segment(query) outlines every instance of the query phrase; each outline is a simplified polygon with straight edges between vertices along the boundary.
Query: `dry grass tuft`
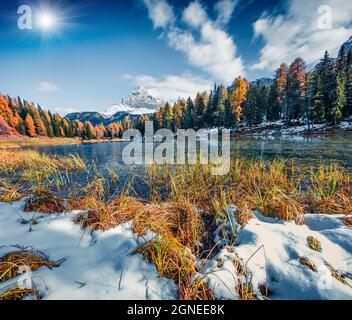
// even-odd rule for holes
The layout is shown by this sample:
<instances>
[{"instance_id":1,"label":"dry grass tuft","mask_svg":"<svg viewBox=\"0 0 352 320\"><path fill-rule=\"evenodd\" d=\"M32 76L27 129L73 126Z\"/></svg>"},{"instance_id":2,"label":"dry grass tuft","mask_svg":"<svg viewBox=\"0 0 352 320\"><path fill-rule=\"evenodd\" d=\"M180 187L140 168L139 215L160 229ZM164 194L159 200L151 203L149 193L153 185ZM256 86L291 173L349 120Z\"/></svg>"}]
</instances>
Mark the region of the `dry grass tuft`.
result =
<instances>
[{"instance_id":1,"label":"dry grass tuft","mask_svg":"<svg viewBox=\"0 0 352 320\"><path fill-rule=\"evenodd\" d=\"M179 284L179 300L191 301L204 300L215 300L215 296L214 294L207 285L208 284L205 284L201 278L197 278L194 280L188 278Z\"/></svg>"},{"instance_id":2,"label":"dry grass tuft","mask_svg":"<svg viewBox=\"0 0 352 320\"><path fill-rule=\"evenodd\" d=\"M260 284L258 288L260 292L263 297L268 297L272 295L273 293L267 285L263 284Z\"/></svg>"},{"instance_id":3,"label":"dry grass tuft","mask_svg":"<svg viewBox=\"0 0 352 320\"><path fill-rule=\"evenodd\" d=\"M28 198L24 206L24 212L33 212L53 214L57 213L61 213L65 211L65 200L56 196L52 193L48 191L41 191L40 193L32 196Z\"/></svg>"},{"instance_id":4,"label":"dry grass tuft","mask_svg":"<svg viewBox=\"0 0 352 320\"><path fill-rule=\"evenodd\" d=\"M200 244L205 230L202 219L194 206L186 200L180 198L178 202L169 201L162 203L156 203L146 204L124 193L114 199L106 200L105 185L103 180L98 179L90 184L84 192L83 198L68 201L70 209L78 209L86 211L78 216L75 221L81 224L83 228L89 228L93 230L108 230L126 222L132 221L132 230L139 236L144 236L149 230L156 234L156 238L137 248L135 252L142 254L146 259L155 265L160 276L172 279L179 285L180 296L185 298L194 297L211 297L210 290L200 280L196 281L186 280L184 279L193 279L198 270L195 256L199 254Z\"/></svg>"},{"instance_id":5,"label":"dry grass tuft","mask_svg":"<svg viewBox=\"0 0 352 320\"><path fill-rule=\"evenodd\" d=\"M342 221L347 227L352 228L352 216L349 215L341 219Z\"/></svg>"},{"instance_id":6,"label":"dry grass tuft","mask_svg":"<svg viewBox=\"0 0 352 320\"><path fill-rule=\"evenodd\" d=\"M301 257L299 260L301 264L308 268L314 272L317 272L317 268L314 263L310 261L307 257Z\"/></svg>"},{"instance_id":7,"label":"dry grass tuft","mask_svg":"<svg viewBox=\"0 0 352 320\"><path fill-rule=\"evenodd\" d=\"M313 250L318 252L322 252L322 248L320 242L315 238L311 236L310 235L307 239L307 243L309 248Z\"/></svg>"},{"instance_id":8,"label":"dry grass tuft","mask_svg":"<svg viewBox=\"0 0 352 320\"><path fill-rule=\"evenodd\" d=\"M241 227L245 227L249 221L253 218L253 215L251 211L246 207L242 208L240 208L235 211L235 218L237 223L241 225Z\"/></svg>"},{"instance_id":9,"label":"dry grass tuft","mask_svg":"<svg viewBox=\"0 0 352 320\"><path fill-rule=\"evenodd\" d=\"M177 202L179 198L186 199L198 208L222 217L225 209L231 205L250 210L257 210L268 216L278 217L279 219L300 221L305 209L305 205L301 199L299 190L301 178L293 164L280 160L275 160L268 163L262 160L248 161L241 159L232 160L230 173L225 176L212 176L212 165L189 165L173 168L169 166L150 166L148 170L153 199L160 201L162 196Z\"/></svg>"},{"instance_id":10,"label":"dry grass tuft","mask_svg":"<svg viewBox=\"0 0 352 320\"><path fill-rule=\"evenodd\" d=\"M13 202L18 201L25 197L26 196L23 190L22 184L18 182L14 184L5 179L0 179L0 202Z\"/></svg>"},{"instance_id":11,"label":"dry grass tuft","mask_svg":"<svg viewBox=\"0 0 352 320\"><path fill-rule=\"evenodd\" d=\"M257 298L257 294L254 292L253 287L251 282L247 283L248 282L239 282L237 285L236 290L241 300L256 300Z\"/></svg>"},{"instance_id":12,"label":"dry grass tuft","mask_svg":"<svg viewBox=\"0 0 352 320\"><path fill-rule=\"evenodd\" d=\"M19 150L0 150L0 173L5 174L18 173L26 170L29 168L36 169L39 171L45 169L50 171L55 170L60 170L70 172L77 170L82 171L86 170L85 162L76 155L71 155L64 157L58 157L46 155L35 151Z\"/></svg>"},{"instance_id":13,"label":"dry grass tuft","mask_svg":"<svg viewBox=\"0 0 352 320\"><path fill-rule=\"evenodd\" d=\"M327 165L321 165L317 170L311 169L309 172L309 176L308 191L306 196L309 210L309 212L314 213L337 214L348 214L352 212L352 182L351 175L342 168L336 164Z\"/></svg>"},{"instance_id":14,"label":"dry grass tuft","mask_svg":"<svg viewBox=\"0 0 352 320\"><path fill-rule=\"evenodd\" d=\"M2 293L0 293L0 301L11 301L22 300L28 296L33 295L35 295L34 294L33 290L24 288L15 287L15 288L10 289L5 291Z\"/></svg>"},{"instance_id":15,"label":"dry grass tuft","mask_svg":"<svg viewBox=\"0 0 352 320\"><path fill-rule=\"evenodd\" d=\"M13 252L6 255L0 259L0 282L4 282L10 279L15 278L18 274L19 269L22 267L27 267L34 271L41 267L45 266L51 269L57 266L57 264L50 261L44 255L39 252L29 251L22 250L22 251Z\"/></svg>"}]
</instances>

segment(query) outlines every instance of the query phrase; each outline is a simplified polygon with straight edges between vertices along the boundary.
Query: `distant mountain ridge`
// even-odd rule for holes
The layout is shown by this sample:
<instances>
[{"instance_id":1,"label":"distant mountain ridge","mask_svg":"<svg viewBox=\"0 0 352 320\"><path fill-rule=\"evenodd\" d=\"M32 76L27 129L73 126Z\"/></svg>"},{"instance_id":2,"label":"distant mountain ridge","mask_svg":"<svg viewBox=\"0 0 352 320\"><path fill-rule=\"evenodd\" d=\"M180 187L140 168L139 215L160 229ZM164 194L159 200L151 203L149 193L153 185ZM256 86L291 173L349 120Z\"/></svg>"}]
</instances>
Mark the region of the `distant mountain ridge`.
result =
<instances>
[{"instance_id":1,"label":"distant mountain ridge","mask_svg":"<svg viewBox=\"0 0 352 320\"><path fill-rule=\"evenodd\" d=\"M81 112L69 113L64 117L71 121L79 120L84 123L84 122L89 121L94 125L102 124L107 125L114 122L119 122L126 118L131 119L144 115L149 114L153 114L156 110L162 103L161 100L150 95L148 91L142 87L138 87L138 88L119 103L115 104L108 108L102 113L96 112Z\"/></svg>"}]
</instances>

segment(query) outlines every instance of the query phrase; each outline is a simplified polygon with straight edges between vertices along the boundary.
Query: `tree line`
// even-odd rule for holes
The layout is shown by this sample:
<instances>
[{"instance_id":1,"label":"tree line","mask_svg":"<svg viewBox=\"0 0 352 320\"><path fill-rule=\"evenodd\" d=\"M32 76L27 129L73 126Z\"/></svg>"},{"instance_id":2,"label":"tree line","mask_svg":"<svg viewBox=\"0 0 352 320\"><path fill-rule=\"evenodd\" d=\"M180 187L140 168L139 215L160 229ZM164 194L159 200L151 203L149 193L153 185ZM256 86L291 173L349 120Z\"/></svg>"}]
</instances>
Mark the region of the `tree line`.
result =
<instances>
[{"instance_id":1,"label":"tree line","mask_svg":"<svg viewBox=\"0 0 352 320\"><path fill-rule=\"evenodd\" d=\"M155 130L162 128L176 129L194 129L218 127L235 128L255 126L264 123L280 121L287 126L294 124L306 124L309 130L316 123L327 123L335 126L345 117L352 116L352 50L346 52L343 45L336 59L331 58L327 52L316 67L310 72L306 72L306 64L302 58L296 58L289 67L284 62L277 70L273 79L262 79L249 83L246 79L239 77L229 87L215 84L210 93L204 92L197 93L196 98L178 99L174 104L168 103L161 106L152 116L128 117L119 122L112 123L106 126L102 124L94 125L90 122L70 121L56 113L54 114L19 98L12 98L0 94L0 134L17 134L32 137L42 136L53 137L75 137L88 140L93 139L108 139L121 137L124 131L131 128L139 129L143 134L145 121L153 120Z\"/></svg>"},{"instance_id":2,"label":"tree line","mask_svg":"<svg viewBox=\"0 0 352 320\"><path fill-rule=\"evenodd\" d=\"M142 127L147 118L143 117L134 119L124 119L124 121L112 123L106 126L102 124L94 125L89 121L82 123L80 120L70 121L56 113L54 115L49 111L43 110L40 105L35 105L19 98L12 98L0 94L0 134L5 135L24 135L32 138L37 137L41 137L80 138L85 140L98 139L108 139L121 137L124 131L130 128L138 128Z\"/></svg>"},{"instance_id":3,"label":"tree line","mask_svg":"<svg viewBox=\"0 0 352 320\"><path fill-rule=\"evenodd\" d=\"M317 123L337 124L345 117L352 116L352 50L346 52L342 46L337 59L331 58L327 52L316 67L311 71L307 73L305 61L301 58L296 58L289 66L283 63L278 68L273 79L261 79L251 83L240 77L235 80L231 86L215 85L212 91L208 94L207 92L197 93L195 99L180 99L173 104L167 103L159 108L154 117L155 128L169 128L173 130L194 128L192 129L219 127L233 128L254 126L264 123L280 121L287 126L294 124L306 124L310 130Z\"/></svg>"}]
</instances>

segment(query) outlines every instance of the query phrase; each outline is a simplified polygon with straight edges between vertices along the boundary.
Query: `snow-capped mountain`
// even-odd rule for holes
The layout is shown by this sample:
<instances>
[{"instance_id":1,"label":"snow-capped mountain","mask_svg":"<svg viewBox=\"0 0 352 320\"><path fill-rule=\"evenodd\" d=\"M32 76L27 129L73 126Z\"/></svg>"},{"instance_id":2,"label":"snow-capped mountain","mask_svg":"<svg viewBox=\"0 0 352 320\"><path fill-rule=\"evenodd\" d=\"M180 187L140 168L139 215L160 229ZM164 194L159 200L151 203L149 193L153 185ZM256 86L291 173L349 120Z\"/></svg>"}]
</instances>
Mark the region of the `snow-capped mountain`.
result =
<instances>
[{"instance_id":1,"label":"snow-capped mountain","mask_svg":"<svg viewBox=\"0 0 352 320\"><path fill-rule=\"evenodd\" d=\"M160 99L155 98L148 93L148 91L141 87L138 88L124 99L122 99L121 103L115 104L110 107L102 113L96 112L77 112L68 114L64 117L71 121L80 120L81 122L90 121L94 125L102 123L105 125L115 122L121 121L126 118L134 118L143 115L149 114L153 114L162 102Z\"/></svg>"},{"instance_id":2,"label":"snow-capped mountain","mask_svg":"<svg viewBox=\"0 0 352 320\"><path fill-rule=\"evenodd\" d=\"M133 115L137 115L150 114L155 112L162 102L160 99L155 98L149 94L147 90L142 87L138 87L136 91L131 93L126 99L122 99L121 103L115 104L108 108L102 115L106 117L110 117L114 115L119 112L125 112L129 113Z\"/></svg>"},{"instance_id":3,"label":"snow-capped mountain","mask_svg":"<svg viewBox=\"0 0 352 320\"><path fill-rule=\"evenodd\" d=\"M341 46L341 50L344 50L345 54L346 53L350 51L352 51L352 36Z\"/></svg>"}]
</instances>

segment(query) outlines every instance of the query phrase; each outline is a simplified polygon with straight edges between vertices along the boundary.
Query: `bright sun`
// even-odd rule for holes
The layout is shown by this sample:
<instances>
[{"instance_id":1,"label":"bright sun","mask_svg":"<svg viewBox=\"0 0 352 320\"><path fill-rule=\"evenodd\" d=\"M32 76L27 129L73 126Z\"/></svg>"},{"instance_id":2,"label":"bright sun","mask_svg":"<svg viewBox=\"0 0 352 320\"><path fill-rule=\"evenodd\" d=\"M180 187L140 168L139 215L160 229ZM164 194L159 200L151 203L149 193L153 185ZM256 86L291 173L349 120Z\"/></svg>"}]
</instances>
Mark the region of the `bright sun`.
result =
<instances>
[{"instance_id":1,"label":"bright sun","mask_svg":"<svg viewBox=\"0 0 352 320\"><path fill-rule=\"evenodd\" d=\"M38 21L39 26L45 31L51 30L56 26L57 22L57 20L54 14L50 12L43 12L39 14Z\"/></svg>"}]
</instances>

